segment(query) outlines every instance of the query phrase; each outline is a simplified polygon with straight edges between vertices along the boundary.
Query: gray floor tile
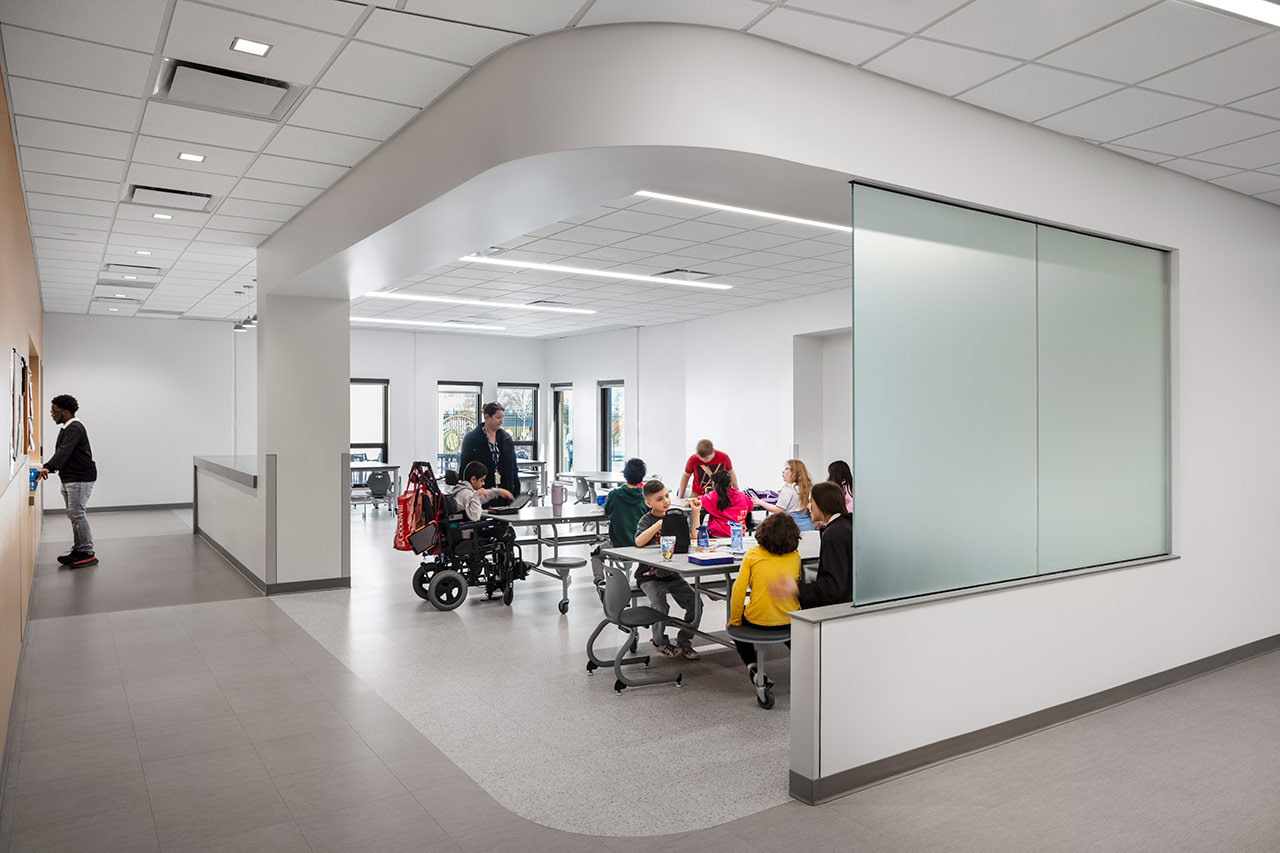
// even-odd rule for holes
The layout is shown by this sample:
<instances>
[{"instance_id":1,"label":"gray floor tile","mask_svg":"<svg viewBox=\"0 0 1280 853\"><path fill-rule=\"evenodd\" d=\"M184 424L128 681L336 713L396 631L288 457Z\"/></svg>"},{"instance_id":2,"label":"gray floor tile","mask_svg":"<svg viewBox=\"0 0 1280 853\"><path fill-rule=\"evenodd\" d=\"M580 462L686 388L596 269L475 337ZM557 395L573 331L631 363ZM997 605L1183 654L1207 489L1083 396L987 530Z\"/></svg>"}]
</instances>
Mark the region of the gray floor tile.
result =
<instances>
[{"instance_id":1,"label":"gray floor tile","mask_svg":"<svg viewBox=\"0 0 1280 853\"><path fill-rule=\"evenodd\" d=\"M424 739L423 743L385 752L380 756L386 765L409 791L420 791L436 787L471 782L470 778L438 749Z\"/></svg>"},{"instance_id":2,"label":"gray floor tile","mask_svg":"<svg viewBox=\"0 0 1280 853\"><path fill-rule=\"evenodd\" d=\"M255 744L256 751L271 775L278 776L301 771L313 771L334 764L373 758L374 754L354 731L345 726L341 728L331 728L260 741Z\"/></svg>"},{"instance_id":3,"label":"gray floor tile","mask_svg":"<svg viewBox=\"0 0 1280 853\"><path fill-rule=\"evenodd\" d=\"M366 805L391 796L409 793L377 757L326 766L324 772L302 771L273 777L277 787L296 819L301 821L307 818L341 809Z\"/></svg>"},{"instance_id":4,"label":"gray floor tile","mask_svg":"<svg viewBox=\"0 0 1280 853\"><path fill-rule=\"evenodd\" d=\"M139 753L144 763L148 763L195 753L226 751L237 748L249 749L252 745L236 717L218 717L213 719L178 724L165 727L150 727L139 730L136 735Z\"/></svg>"},{"instance_id":5,"label":"gray floor tile","mask_svg":"<svg viewBox=\"0 0 1280 853\"><path fill-rule=\"evenodd\" d=\"M293 817L269 778L251 781L239 781L198 793L162 793L151 797L153 814L162 847L167 848L207 842L265 827L288 823Z\"/></svg>"},{"instance_id":6,"label":"gray floor tile","mask_svg":"<svg viewBox=\"0 0 1280 853\"><path fill-rule=\"evenodd\" d=\"M202 689L198 692L186 695L130 700L129 705L136 731L141 732L153 728L177 725L234 716L234 712L221 690L215 686Z\"/></svg>"},{"instance_id":7,"label":"gray floor tile","mask_svg":"<svg viewBox=\"0 0 1280 853\"><path fill-rule=\"evenodd\" d=\"M37 716L23 722L21 737L22 749L30 749L53 746L106 737L133 734L132 718L126 703L119 701L100 706L81 706L80 712L51 717Z\"/></svg>"},{"instance_id":8,"label":"gray floor tile","mask_svg":"<svg viewBox=\"0 0 1280 853\"><path fill-rule=\"evenodd\" d=\"M87 774L34 786L24 786L17 789L6 800L6 808L12 808L15 832L38 828L123 809L146 805L149 799L141 768L96 774Z\"/></svg>"},{"instance_id":9,"label":"gray floor tile","mask_svg":"<svg viewBox=\"0 0 1280 853\"><path fill-rule=\"evenodd\" d=\"M349 728L346 720L324 700L304 705L294 705L283 708L237 713L245 732L254 743L278 738L326 730Z\"/></svg>"},{"instance_id":10,"label":"gray floor tile","mask_svg":"<svg viewBox=\"0 0 1280 853\"><path fill-rule=\"evenodd\" d=\"M165 847L165 853L311 853L311 849L296 823L290 821L283 823L252 829L222 838L198 841L193 844Z\"/></svg>"},{"instance_id":11,"label":"gray floor tile","mask_svg":"<svg viewBox=\"0 0 1280 853\"><path fill-rule=\"evenodd\" d=\"M142 765L133 733L129 732L76 742L23 750L20 759L18 784L21 790L57 781L116 772L125 773Z\"/></svg>"},{"instance_id":12,"label":"gray floor tile","mask_svg":"<svg viewBox=\"0 0 1280 853\"><path fill-rule=\"evenodd\" d=\"M97 814L72 817L53 824L13 833L9 853L87 853L91 851L128 851L134 853L160 850L149 804L144 804Z\"/></svg>"},{"instance_id":13,"label":"gray floor tile","mask_svg":"<svg viewBox=\"0 0 1280 853\"><path fill-rule=\"evenodd\" d=\"M247 745L208 752L188 754L145 763L143 770L151 797L207 793L237 782L264 780L270 778L267 769L252 746Z\"/></svg>"},{"instance_id":14,"label":"gray floor tile","mask_svg":"<svg viewBox=\"0 0 1280 853\"><path fill-rule=\"evenodd\" d=\"M449 836L407 792L371 802L302 819L299 824L314 853L343 853L357 849L365 853L390 853L432 846L445 850L456 847Z\"/></svg>"}]
</instances>

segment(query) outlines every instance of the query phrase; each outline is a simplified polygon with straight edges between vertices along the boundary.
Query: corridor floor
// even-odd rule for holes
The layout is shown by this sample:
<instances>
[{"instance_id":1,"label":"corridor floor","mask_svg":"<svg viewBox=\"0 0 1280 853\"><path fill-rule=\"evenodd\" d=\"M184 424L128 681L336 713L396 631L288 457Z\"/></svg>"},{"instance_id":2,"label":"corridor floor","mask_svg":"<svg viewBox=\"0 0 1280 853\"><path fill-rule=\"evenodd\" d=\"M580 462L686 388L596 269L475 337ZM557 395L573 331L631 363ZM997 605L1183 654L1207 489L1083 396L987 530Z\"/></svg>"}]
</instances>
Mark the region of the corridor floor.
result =
<instances>
[{"instance_id":1,"label":"corridor floor","mask_svg":"<svg viewBox=\"0 0 1280 853\"><path fill-rule=\"evenodd\" d=\"M612 693L611 678L583 673L581 646L599 611L587 577L576 578L569 617L557 614L558 586L547 578L518 587L514 606L471 599L452 614L437 613L413 597L403 565L384 556L382 521L353 515L353 590L262 599L189 530L189 512L152 511L93 515L101 565L72 573L53 562L70 538L65 518L46 518L8 745L8 770L0 813L0 850L500 851L1003 850L1280 850L1280 653L1263 656L1111 709L887 782L816 808L785 800L785 773L773 765L787 728L784 702L769 713L757 710L731 652L707 654L707 663L680 662L690 685ZM744 801L782 794L774 803L722 821L735 790ZM663 756L663 771L637 774L635 760L647 748ZM590 799L579 794L583 778L607 780ZM675 821L705 826L711 827L658 835ZM496 759L506 760L507 773L490 773ZM566 717L565 702L588 710Z\"/></svg>"}]
</instances>

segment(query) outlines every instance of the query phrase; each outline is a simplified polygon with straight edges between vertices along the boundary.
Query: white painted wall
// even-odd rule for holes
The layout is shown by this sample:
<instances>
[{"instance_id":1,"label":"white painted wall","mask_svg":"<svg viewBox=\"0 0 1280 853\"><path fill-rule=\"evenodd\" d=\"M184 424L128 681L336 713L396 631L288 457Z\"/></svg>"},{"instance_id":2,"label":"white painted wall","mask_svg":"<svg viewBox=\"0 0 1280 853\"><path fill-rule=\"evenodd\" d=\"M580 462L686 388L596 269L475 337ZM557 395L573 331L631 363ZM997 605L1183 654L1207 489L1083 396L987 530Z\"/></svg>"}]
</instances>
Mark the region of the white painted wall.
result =
<instances>
[{"instance_id":1,"label":"white painted wall","mask_svg":"<svg viewBox=\"0 0 1280 853\"><path fill-rule=\"evenodd\" d=\"M812 466L811 474L818 480L826 479L826 465L838 458L852 465L853 443L853 344L851 331L822 336L822 413L820 428L822 451L819 464Z\"/></svg>"},{"instance_id":2,"label":"white painted wall","mask_svg":"<svg viewBox=\"0 0 1280 853\"><path fill-rule=\"evenodd\" d=\"M557 339L546 342L546 375L549 383L572 383L574 389L573 406L574 468L578 470L600 470L600 396L597 382L604 380L622 380L627 388L624 400L624 446L627 457L641 455L653 472L667 474L659 469L666 463L648 459L637 442L636 425L637 399L646 399L647 389L637 385L637 350L639 335L637 328Z\"/></svg>"},{"instance_id":3,"label":"white painted wall","mask_svg":"<svg viewBox=\"0 0 1280 853\"><path fill-rule=\"evenodd\" d=\"M159 320L45 313L45 459L52 455L57 429L47 414L47 400L65 392L77 397L99 471L90 507L104 507L191 502L192 496L192 455L229 455L233 448L234 334L229 323L187 320ZM64 508L58 487L44 489L44 509Z\"/></svg>"},{"instance_id":4,"label":"white painted wall","mask_svg":"<svg viewBox=\"0 0 1280 853\"><path fill-rule=\"evenodd\" d=\"M199 528L260 579L266 582L265 515L260 511L260 502L257 490L238 484L205 470L199 470L197 474L199 494L198 520ZM259 478L260 487L265 487L265 478Z\"/></svg>"},{"instance_id":5,"label":"white painted wall","mask_svg":"<svg viewBox=\"0 0 1280 853\"><path fill-rule=\"evenodd\" d=\"M235 430L234 441L235 455L256 456L257 436L257 331L252 328L244 332L234 334Z\"/></svg>"}]
</instances>

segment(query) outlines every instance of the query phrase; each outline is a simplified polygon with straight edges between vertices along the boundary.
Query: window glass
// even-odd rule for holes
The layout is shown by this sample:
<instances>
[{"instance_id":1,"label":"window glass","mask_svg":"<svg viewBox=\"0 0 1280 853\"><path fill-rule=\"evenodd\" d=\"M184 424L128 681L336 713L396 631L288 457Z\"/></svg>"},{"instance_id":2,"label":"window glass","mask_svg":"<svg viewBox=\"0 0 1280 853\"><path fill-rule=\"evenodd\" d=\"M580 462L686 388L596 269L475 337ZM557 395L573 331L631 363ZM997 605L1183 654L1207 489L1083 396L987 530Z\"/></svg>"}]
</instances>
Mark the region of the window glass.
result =
<instances>
[{"instance_id":1,"label":"window glass","mask_svg":"<svg viewBox=\"0 0 1280 853\"><path fill-rule=\"evenodd\" d=\"M555 417L557 442L555 463L557 473L573 470L573 443L572 420L573 388L561 388L554 391L555 401Z\"/></svg>"},{"instance_id":2,"label":"window glass","mask_svg":"<svg viewBox=\"0 0 1280 853\"><path fill-rule=\"evenodd\" d=\"M457 470L463 437L478 424L481 401L481 395L478 389L474 390L444 388L438 391L439 437L437 459L437 476L443 476L442 471L449 469Z\"/></svg>"}]
</instances>

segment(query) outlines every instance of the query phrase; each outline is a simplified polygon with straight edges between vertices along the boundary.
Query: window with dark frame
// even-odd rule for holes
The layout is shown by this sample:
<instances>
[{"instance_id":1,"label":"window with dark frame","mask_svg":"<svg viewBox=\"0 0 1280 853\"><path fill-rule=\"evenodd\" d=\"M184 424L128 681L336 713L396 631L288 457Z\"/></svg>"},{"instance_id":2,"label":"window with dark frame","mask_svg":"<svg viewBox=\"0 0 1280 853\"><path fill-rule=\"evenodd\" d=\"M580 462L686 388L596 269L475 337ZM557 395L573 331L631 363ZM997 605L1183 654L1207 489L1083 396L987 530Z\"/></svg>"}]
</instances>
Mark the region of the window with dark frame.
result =
<instances>
[{"instance_id":1,"label":"window with dark frame","mask_svg":"<svg viewBox=\"0 0 1280 853\"><path fill-rule=\"evenodd\" d=\"M554 464L556 474L571 471L573 466L572 410L573 400L573 388L571 384L552 384L553 400L553 418L556 444Z\"/></svg>"},{"instance_id":2,"label":"window with dark frame","mask_svg":"<svg viewBox=\"0 0 1280 853\"><path fill-rule=\"evenodd\" d=\"M620 472L625 463L624 450L624 397L625 391L623 381L600 382L600 425L601 471Z\"/></svg>"},{"instance_id":3,"label":"window with dark frame","mask_svg":"<svg viewBox=\"0 0 1280 853\"><path fill-rule=\"evenodd\" d=\"M483 387L481 382L443 382L438 383L437 395L439 426L437 452L437 476L442 477L445 470L458 470L463 437L481 421L481 412Z\"/></svg>"},{"instance_id":4,"label":"window with dark frame","mask_svg":"<svg viewBox=\"0 0 1280 853\"><path fill-rule=\"evenodd\" d=\"M386 463L389 459L389 379L351 378L350 383L350 445L351 463L355 465L364 462ZM364 471L351 471L351 485L364 484L370 472Z\"/></svg>"},{"instance_id":5,"label":"window with dark frame","mask_svg":"<svg viewBox=\"0 0 1280 853\"><path fill-rule=\"evenodd\" d=\"M504 407L503 427L512 437L518 459L540 459L539 450L538 407L539 386L535 384L515 383L498 383L496 401Z\"/></svg>"}]
</instances>

